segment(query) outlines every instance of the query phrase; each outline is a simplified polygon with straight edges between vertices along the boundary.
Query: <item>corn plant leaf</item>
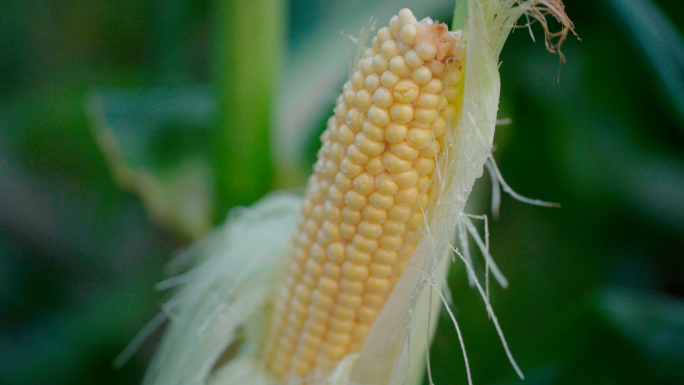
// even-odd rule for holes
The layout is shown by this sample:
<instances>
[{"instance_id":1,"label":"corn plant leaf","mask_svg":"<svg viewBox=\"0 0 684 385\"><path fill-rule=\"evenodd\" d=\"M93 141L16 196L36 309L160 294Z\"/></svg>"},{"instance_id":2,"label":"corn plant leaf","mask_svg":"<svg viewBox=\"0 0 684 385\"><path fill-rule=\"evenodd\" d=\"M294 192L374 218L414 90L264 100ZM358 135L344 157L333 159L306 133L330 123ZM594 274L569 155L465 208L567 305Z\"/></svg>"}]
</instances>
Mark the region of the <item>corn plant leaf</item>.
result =
<instances>
[{"instance_id":1,"label":"corn plant leaf","mask_svg":"<svg viewBox=\"0 0 684 385\"><path fill-rule=\"evenodd\" d=\"M213 132L212 149L212 163L214 167L215 191L216 196L214 222L221 223L232 206L252 204L273 188L273 168L270 140L273 123L273 107L277 80L284 50L285 1L280 0L259 0L255 1L216 1L216 18L214 28L213 72L211 80L216 92L218 102L217 125Z\"/></svg>"},{"instance_id":2,"label":"corn plant leaf","mask_svg":"<svg viewBox=\"0 0 684 385\"><path fill-rule=\"evenodd\" d=\"M636 45L653 69L666 96L665 102L670 106L681 124L680 128L684 127L684 39L672 22L656 3L650 0L634 0L630 1L606 0L607 5L614 11L620 23L627 28L620 29L636 42Z\"/></svg>"},{"instance_id":3,"label":"corn plant leaf","mask_svg":"<svg viewBox=\"0 0 684 385\"><path fill-rule=\"evenodd\" d=\"M560 314L557 322L543 333L541 341L531 352L534 369L529 371L531 383L626 383L673 384L681 381L684 362L684 304L681 300L652 292L619 288L603 288Z\"/></svg>"},{"instance_id":4,"label":"corn plant leaf","mask_svg":"<svg viewBox=\"0 0 684 385\"><path fill-rule=\"evenodd\" d=\"M211 229L212 191L211 169L208 150L212 125L215 113L215 103L207 87L149 90L113 90L94 93L89 99L87 108L98 145L106 157L115 178L120 186L140 195L152 217L164 225L191 239L197 238Z\"/></svg>"}]
</instances>

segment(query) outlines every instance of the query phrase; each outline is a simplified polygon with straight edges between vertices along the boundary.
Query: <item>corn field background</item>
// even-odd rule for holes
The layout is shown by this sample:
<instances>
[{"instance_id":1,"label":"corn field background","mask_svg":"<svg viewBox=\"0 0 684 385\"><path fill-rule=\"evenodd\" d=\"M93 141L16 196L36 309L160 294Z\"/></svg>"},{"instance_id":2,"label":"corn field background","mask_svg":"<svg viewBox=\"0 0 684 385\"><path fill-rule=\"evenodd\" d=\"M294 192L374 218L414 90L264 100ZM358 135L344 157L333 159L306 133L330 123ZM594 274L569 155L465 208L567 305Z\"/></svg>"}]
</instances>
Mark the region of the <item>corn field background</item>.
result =
<instances>
[{"instance_id":1,"label":"corn field background","mask_svg":"<svg viewBox=\"0 0 684 385\"><path fill-rule=\"evenodd\" d=\"M341 33L355 35L372 15L383 22L403 7L411 7L417 16L450 22L453 1L221 0L141 0L97 1L13 0L0 5L0 384L137 384L162 333L156 333L127 365L116 371L110 363L134 335L156 313L165 294L153 291L174 251L201 237L222 221L230 207L251 204L271 190L302 186L317 153L318 139L348 73L347 47ZM450 279L456 315L462 327L475 384L684 384L684 24L684 3L665 0L566 0L566 8L582 40L570 39L563 48L567 59L559 74L559 58L546 53L538 27L534 44L525 28L515 31L501 55L502 98L498 117L511 119L497 130L495 157L509 185L524 195L562 203L560 210L528 206L503 194L500 219L490 220L491 250L512 285L506 291L492 285L492 300L512 350L528 379L517 380L476 292L469 288L462 270L453 269ZM457 335L444 318L430 353L435 384L459 384L467 382ZM491 182L485 171L469 201L468 213L490 214Z\"/></svg>"}]
</instances>

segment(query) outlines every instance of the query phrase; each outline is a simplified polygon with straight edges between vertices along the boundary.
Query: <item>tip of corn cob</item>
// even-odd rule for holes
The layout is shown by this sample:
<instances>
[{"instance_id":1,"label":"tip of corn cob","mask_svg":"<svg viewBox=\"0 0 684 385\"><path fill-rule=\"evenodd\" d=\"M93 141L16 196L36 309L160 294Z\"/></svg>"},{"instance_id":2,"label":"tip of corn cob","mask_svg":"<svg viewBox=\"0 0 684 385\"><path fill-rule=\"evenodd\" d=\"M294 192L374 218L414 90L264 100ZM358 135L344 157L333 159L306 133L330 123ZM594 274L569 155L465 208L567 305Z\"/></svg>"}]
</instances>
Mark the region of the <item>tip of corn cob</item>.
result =
<instances>
[{"instance_id":1,"label":"tip of corn cob","mask_svg":"<svg viewBox=\"0 0 684 385\"><path fill-rule=\"evenodd\" d=\"M435 47L436 47L436 54L435 59L443 62L454 56L454 49L456 46L457 42L453 35L449 31L448 26L444 23L440 23L435 21L424 29L426 33L422 33L417 39L422 43L427 43Z\"/></svg>"},{"instance_id":2,"label":"tip of corn cob","mask_svg":"<svg viewBox=\"0 0 684 385\"><path fill-rule=\"evenodd\" d=\"M397 55L410 55L416 54L425 61L435 60L444 64L449 58L454 57L454 49L457 45L457 40L449 30L446 24L428 18L418 21L409 9L404 8L391 18L387 27L381 27L373 41L371 50L382 53L384 57L389 53L393 53L392 43L387 44L383 50L382 46L387 42L395 39L397 46Z\"/></svg>"}]
</instances>

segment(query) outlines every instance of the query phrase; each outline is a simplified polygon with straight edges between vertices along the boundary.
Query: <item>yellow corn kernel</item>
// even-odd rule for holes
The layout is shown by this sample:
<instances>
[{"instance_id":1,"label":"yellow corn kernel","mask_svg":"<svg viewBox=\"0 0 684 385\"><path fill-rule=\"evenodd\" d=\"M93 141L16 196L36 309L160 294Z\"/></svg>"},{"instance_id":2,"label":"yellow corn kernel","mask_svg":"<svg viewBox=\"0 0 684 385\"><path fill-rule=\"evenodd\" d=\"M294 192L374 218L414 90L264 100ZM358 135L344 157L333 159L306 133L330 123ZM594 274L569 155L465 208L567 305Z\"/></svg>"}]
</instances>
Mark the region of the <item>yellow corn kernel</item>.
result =
<instances>
[{"instance_id":1,"label":"yellow corn kernel","mask_svg":"<svg viewBox=\"0 0 684 385\"><path fill-rule=\"evenodd\" d=\"M340 223L340 234L343 240L349 241L356 233L356 227L347 223Z\"/></svg>"},{"instance_id":2,"label":"yellow corn kernel","mask_svg":"<svg viewBox=\"0 0 684 385\"><path fill-rule=\"evenodd\" d=\"M358 230L359 234L367 238L377 239L382 235L383 231L383 227L377 223L373 223L365 221L363 221L358 225Z\"/></svg>"},{"instance_id":3,"label":"yellow corn kernel","mask_svg":"<svg viewBox=\"0 0 684 385\"><path fill-rule=\"evenodd\" d=\"M380 263L387 264L394 264L398 257L398 253L393 250L388 250L383 248L379 248L374 255L374 260Z\"/></svg>"},{"instance_id":4,"label":"yellow corn kernel","mask_svg":"<svg viewBox=\"0 0 684 385\"><path fill-rule=\"evenodd\" d=\"M394 122L403 123L409 123L413 119L414 113L414 109L413 105L408 103L404 104L400 103L394 103L390 109L390 113L392 118Z\"/></svg>"},{"instance_id":5,"label":"yellow corn kernel","mask_svg":"<svg viewBox=\"0 0 684 385\"><path fill-rule=\"evenodd\" d=\"M376 106L385 107L390 107L394 101L392 93L387 88L381 87L375 90L373 97L373 102Z\"/></svg>"},{"instance_id":6,"label":"yellow corn kernel","mask_svg":"<svg viewBox=\"0 0 684 385\"><path fill-rule=\"evenodd\" d=\"M369 273L369 266L356 264L350 261L346 261L342 266L342 273L344 277L348 279L353 281L357 281L365 279Z\"/></svg>"},{"instance_id":7,"label":"yellow corn kernel","mask_svg":"<svg viewBox=\"0 0 684 385\"><path fill-rule=\"evenodd\" d=\"M403 27L400 32L400 36L402 40L407 46L411 47L415 43L416 33L416 27L412 24L408 24Z\"/></svg>"},{"instance_id":8,"label":"yellow corn kernel","mask_svg":"<svg viewBox=\"0 0 684 385\"><path fill-rule=\"evenodd\" d=\"M411 146L412 147L418 150L422 150L428 147L432 142L433 137L431 132L429 130L421 128L413 128L408 131L406 139Z\"/></svg>"},{"instance_id":9,"label":"yellow corn kernel","mask_svg":"<svg viewBox=\"0 0 684 385\"><path fill-rule=\"evenodd\" d=\"M369 196L369 203L376 208L382 210L386 210L393 206L395 200L393 196L389 195L386 195L376 191Z\"/></svg>"},{"instance_id":10,"label":"yellow corn kernel","mask_svg":"<svg viewBox=\"0 0 684 385\"><path fill-rule=\"evenodd\" d=\"M353 144L348 147L346 152L347 154L347 158L352 162L358 165L365 165L368 161L370 157L359 150L356 145Z\"/></svg>"},{"instance_id":11,"label":"yellow corn kernel","mask_svg":"<svg viewBox=\"0 0 684 385\"><path fill-rule=\"evenodd\" d=\"M385 132L385 138L388 143L399 143L405 139L408 132L408 126L403 124L395 123L397 122L392 122L386 127Z\"/></svg>"},{"instance_id":12,"label":"yellow corn kernel","mask_svg":"<svg viewBox=\"0 0 684 385\"><path fill-rule=\"evenodd\" d=\"M370 205L366 205L363 209L361 213L362 217L367 221L371 223L384 223L387 218L387 211Z\"/></svg>"},{"instance_id":13,"label":"yellow corn kernel","mask_svg":"<svg viewBox=\"0 0 684 385\"><path fill-rule=\"evenodd\" d=\"M387 60L380 54L376 54L373 58L373 66L377 73L382 73L388 69L389 68L389 64ZM379 83L379 78L375 77L378 79L378 85Z\"/></svg>"},{"instance_id":14,"label":"yellow corn kernel","mask_svg":"<svg viewBox=\"0 0 684 385\"><path fill-rule=\"evenodd\" d=\"M357 176L353 181L353 187L355 191L363 195L369 195L375 191L374 178L369 174L364 172Z\"/></svg>"},{"instance_id":15,"label":"yellow corn kernel","mask_svg":"<svg viewBox=\"0 0 684 385\"><path fill-rule=\"evenodd\" d=\"M410 103L414 101L419 95L420 89L418 85L412 81L404 80L397 83L394 87L392 93L395 99L400 102L406 103Z\"/></svg>"},{"instance_id":16,"label":"yellow corn kernel","mask_svg":"<svg viewBox=\"0 0 684 385\"><path fill-rule=\"evenodd\" d=\"M422 158L413 163L416 169L420 175L428 175L432 173L435 169L436 167L436 163L435 159L431 158Z\"/></svg>"},{"instance_id":17,"label":"yellow corn kernel","mask_svg":"<svg viewBox=\"0 0 684 385\"><path fill-rule=\"evenodd\" d=\"M366 170L372 175L377 175L385 171L385 168L383 164L381 156L376 156L372 158L371 158L366 165Z\"/></svg>"},{"instance_id":18,"label":"yellow corn kernel","mask_svg":"<svg viewBox=\"0 0 684 385\"><path fill-rule=\"evenodd\" d=\"M432 78L432 73L427 67L423 66L421 66L413 71L411 75L411 78L417 83L421 85L426 83L430 81Z\"/></svg>"},{"instance_id":19,"label":"yellow corn kernel","mask_svg":"<svg viewBox=\"0 0 684 385\"><path fill-rule=\"evenodd\" d=\"M389 63L389 68L391 72L401 77L404 77L410 73L410 69L406 61L403 56L394 56Z\"/></svg>"},{"instance_id":20,"label":"yellow corn kernel","mask_svg":"<svg viewBox=\"0 0 684 385\"><path fill-rule=\"evenodd\" d=\"M411 206L415 204L420 194L418 190L415 186L413 186L403 189L396 194L396 202L406 205Z\"/></svg>"},{"instance_id":21,"label":"yellow corn kernel","mask_svg":"<svg viewBox=\"0 0 684 385\"><path fill-rule=\"evenodd\" d=\"M372 276L367 280L366 285L368 292L372 294L384 294L388 292L390 288L391 283L388 278L384 278L376 277ZM359 314L359 318L361 321L361 314Z\"/></svg>"},{"instance_id":22,"label":"yellow corn kernel","mask_svg":"<svg viewBox=\"0 0 684 385\"><path fill-rule=\"evenodd\" d=\"M371 93L367 90L365 89L361 89L363 90L358 91L355 96L354 101L357 107L363 111L367 110L370 106L372 102L372 97Z\"/></svg>"},{"instance_id":23,"label":"yellow corn kernel","mask_svg":"<svg viewBox=\"0 0 684 385\"><path fill-rule=\"evenodd\" d=\"M366 89L372 93L380 86L380 78L377 74L374 74L367 76L364 81L364 86L365 84Z\"/></svg>"},{"instance_id":24,"label":"yellow corn kernel","mask_svg":"<svg viewBox=\"0 0 684 385\"><path fill-rule=\"evenodd\" d=\"M362 195L352 189L351 191L347 192L344 197L344 201L347 207L353 210L361 210L365 205L367 200L366 196Z\"/></svg>"},{"instance_id":25,"label":"yellow corn kernel","mask_svg":"<svg viewBox=\"0 0 684 385\"><path fill-rule=\"evenodd\" d=\"M417 101L416 104L421 107L431 108L435 108L439 106L440 102L440 95L431 93L422 93L420 97Z\"/></svg>"},{"instance_id":26,"label":"yellow corn kernel","mask_svg":"<svg viewBox=\"0 0 684 385\"><path fill-rule=\"evenodd\" d=\"M370 270L372 275L377 277L384 278L388 277L392 274L394 270L393 266L385 264L382 264L374 263L370 265Z\"/></svg>"},{"instance_id":27,"label":"yellow corn kernel","mask_svg":"<svg viewBox=\"0 0 684 385\"><path fill-rule=\"evenodd\" d=\"M372 254L361 251L351 244L347 246L346 252L347 252L346 256L348 260L358 264L369 264L372 259Z\"/></svg>"},{"instance_id":28,"label":"yellow corn kernel","mask_svg":"<svg viewBox=\"0 0 684 385\"><path fill-rule=\"evenodd\" d=\"M378 31L377 36L378 42L381 46L385 41L391 40L392 39L392 35L388 27L381 27Z\"/></svg>"},{"instance_id":29,"label":"yellow corn kernel","mask_svg":"<svg viewBox=\"0 0 684 385\"><path fill-rule=\"evenodd\" d=\"M439 93L443 91L443 82L439 79L437 78L434 78L422 87L426 92Z\"/></svg>"},{"instance_id":30,"label":"yellow corn kernel","mask_svg":"<svg viewBox=\"0 0 684 385\"><path fill-rule=\"evenodd\" d=\"M425 63L424 62L417 53L413 50L408 50L404 55L408 65L413 68L416 68L421 66Z\"/></svg>"},{"instance_id":31,"label":"yellow corn kernel","mask_svg":"<svg viewBox=\"0 0 684 385\"><path fill-rule=\"evenodd\" d=\"M352 330L355 325L354 321L347 320L343 320L334 318L330 320L329 326L330 330L339 333L347 333Z\"/></svg>"},{"instance_id":32,"label":"yellow corn kernel","mask_svg":"<svg viewBox=\"0 0 684 385\"><path fill-rule=\"evenodd\" d=\"M381 48L381 52L382 56L386 59L390 59L396 54L398 50L398 46L394 40L389 40L382 44Z\"/></svg>"},{"instance_id":33,"label":"yellow corn kernel","mask_svg":"<svg viewBox=\"0 0 684 385\"><path fill-rule=\"evenodd\" d=\"M409 187L414 185L417 183L419 176L418 172L414 169L410 169L406 171L393 174L393 177L399 186L404 187Z\"/></svg>"},{"instance_id":34,"label":"yellow corn kernel","mask_svg":"<svg viewBox=\"0 0 684 385\"><path fill-rule=\"evenodd\" d=\"M409 143L405 142L401 142L399 143L391 144L390 149L392 153L401 158L407 160L413 160L417 158L420 153L419 149L415 147ZM418 129L412 129L411 131L420 130Z\"/></svg>"},{"instance_id":35,"label":"yellow corn kernel","mask_svg":"<svg viewBox=\"0 0 684 385\"><path fill-rule=\"evenodd\" d=\"M272 374L281 379L291 374L301 378L314 373L325 374L346 354L360 351L375 320L415 249L424 225L424 212L436 191L431 188L439 155L445 143L449 120L458 115L462 76L459 59L453 55L456 42L444 24L419 22L408 9L391 18L389 27L380 28L343 90L321 139L323 145L308 184L289 259L274 298L270 335L275 339L262 357Z\"/></svg>"},{"instance_id":36,"label":"yellow corn kernel","mask_svg":"<svg viewBox=\"0 0 684 385\"><path fill-rule=\"evenodd\" d=\"M377 141L384 141L384 128L375 125L369 121L365 121L362 126L362 130L365 135L371 139Z\"/></svg>"},{"instance_id":37,"label":"yellow corn kernel","mask_svg":"<svg viewBox=\"0 0 684 385\"><path fill-rule=\"evenodd\" d=\"M345 207L342 211L342 216L345 222L352 225L356 225L361 219L361 212L352 209L348 207Z\"/></svg>"},{"instance_id":38,"label":"yellow corn kernel","mask_svg":"<svg viewBox=\"0 0 684 385\"><path fill-rule=\"evenodd\" d=\"M325 276L319 279L318 283L318 287L321 291L322 292L329 295L332 295L336 294L339 289L339 285L337 281Z\"/></svg>"},{"instance_id":39,"label":"yellow corn kernel","mask_svg":"<svg viewBox=\"0 0 684 385\"><path fill-rule=\"evenodd\" d=\"M400 221L404 222L409 218L412 213L413 207L406 205L398 204L394 206L389 210L389 217L396 221Z\"/></svg>"},{"instance_id":40,"label":"yellow corn kernel","mask_svg":"<svg viewBox=\"0 0 684 385\"><path fill-rule=\"evenodd\" d=\"M382 74L381 79L381 84L386 88L390 89L394 87L401 79L401 77L391 71L386 71Z\"/></svg>"},{"instance_id":41,"label":"yellow corn kernel","mask_svg":"<svg viewBox=\"0 0 684 385\"><path fill-rule=\"evenodd\" d=\"M374 239L370 239L363 236L357 233L352 240L352 244L358 249L365 252L371 253L375 251L378 247L378 241Z\"/></svg>"},{"instance_id":42,"label":"yellow corn kernel","mask_svg":"<svg viewBox=\"0 0 684 385\"><path fill-rule=\"evenodd\" d=\"M405 171L411 169L413 163L412 161L403 159L390 151L388 151L383 154L383 162L386 169L392 173L397 173Z\"/></svg>"},{"instance_id":43,"label":"yellow corn kernel","mask_svg":"<svg viewBox=\"0 0 684 385\"><path fill-rule=\"evenodd\" d=\"M384 229L385 233L394 235L398 235L403 234L406 230L405 225L404 223L392 220L388 220L390 221L386 221L384 225ZM388 263L390 262L386 262L384 263Z\"/></svg>"}]
</instances>

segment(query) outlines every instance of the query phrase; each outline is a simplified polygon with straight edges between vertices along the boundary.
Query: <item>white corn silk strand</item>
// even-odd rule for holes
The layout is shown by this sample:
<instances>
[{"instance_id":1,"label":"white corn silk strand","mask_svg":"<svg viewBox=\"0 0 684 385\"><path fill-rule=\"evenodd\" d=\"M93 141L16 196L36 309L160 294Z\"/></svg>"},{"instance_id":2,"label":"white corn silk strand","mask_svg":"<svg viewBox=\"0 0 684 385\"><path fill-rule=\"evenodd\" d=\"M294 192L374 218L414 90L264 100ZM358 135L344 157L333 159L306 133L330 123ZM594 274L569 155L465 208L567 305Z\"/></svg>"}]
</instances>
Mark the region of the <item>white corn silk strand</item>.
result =
<instances>
[{"instance_id":1,"label":"white corn silk strand","mask_svg":"<svg viewBox=\"0 0 684 385\"><path fill-rule=\"evenodd\" d=\"M259 336L248 326L258 324L272 289L272 283L288 245L290 231L294 225L301 198L286 194L274 194L264 199L249 209L233 211L225 225L209 238L200 250L190 250L197 253L199 258L194 269L187 273L188 279L165 305L175 316L166 332L164 339L147 372L144 383L152 385L205 385L208 381L213 367L227 348L236 341L238 328L244 328L247 336L241 348L241 359L218 371L210 383L231 384L227 377L245 376L250 384L268 384L268 376L259 373L257 365L247 365L244 360L258 349L260 342Z\"/></svg>"}]
</instances>

